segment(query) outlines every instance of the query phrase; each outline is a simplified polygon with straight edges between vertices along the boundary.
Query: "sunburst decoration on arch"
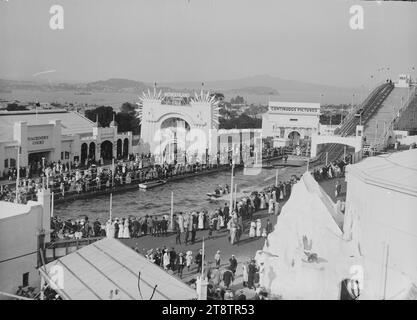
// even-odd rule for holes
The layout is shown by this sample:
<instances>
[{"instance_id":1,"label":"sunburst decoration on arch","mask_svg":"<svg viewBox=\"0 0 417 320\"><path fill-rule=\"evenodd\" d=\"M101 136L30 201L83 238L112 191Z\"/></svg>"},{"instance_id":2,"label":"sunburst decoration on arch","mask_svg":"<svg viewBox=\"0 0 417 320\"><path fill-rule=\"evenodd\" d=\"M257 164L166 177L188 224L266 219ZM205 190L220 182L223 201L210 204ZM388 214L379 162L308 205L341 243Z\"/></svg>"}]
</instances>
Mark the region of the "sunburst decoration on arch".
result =
<instances>
[{"instance_id":1,"label":"sunburst decoration on arch","mask_svg":"<svg viewBox=\"0 0 417 320\"><path fill-rule=\"evenodd\" d=\"M215 96L210 96L210 92L204 93L202 89L199 94L195 92L195 97L190 99L193 101L191 102L210 103L211 112L212 124L212 128L218 128L219 124L219 101L215 99Z\"/></svg>"},{"instance_id":2,"label":"sunburst decoration on arch","mask_svg":"<svg viewBox=\"0 0 417 320\"><path fill-rule=\"evenodd\" d=\"M138 97L139 99L140 100L136 103L138 106L138 108L136 114L140 124L142 123L143 113L143 104L144 100L162 100L163 97L162 92L160 89L158 93L156 89L155 86L153 91L152 91L148 88L147 92L142 92L142 95Z\"/></svg>"}]
</instances>

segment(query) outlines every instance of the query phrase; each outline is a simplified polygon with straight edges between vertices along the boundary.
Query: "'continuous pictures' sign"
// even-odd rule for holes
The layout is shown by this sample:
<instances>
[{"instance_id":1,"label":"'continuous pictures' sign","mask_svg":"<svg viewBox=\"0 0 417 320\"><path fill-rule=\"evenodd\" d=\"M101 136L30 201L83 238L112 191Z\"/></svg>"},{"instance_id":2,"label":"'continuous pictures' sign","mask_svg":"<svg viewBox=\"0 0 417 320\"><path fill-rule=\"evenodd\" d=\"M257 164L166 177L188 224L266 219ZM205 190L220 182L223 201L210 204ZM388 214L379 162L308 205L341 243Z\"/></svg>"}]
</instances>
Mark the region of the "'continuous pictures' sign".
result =
<instances>
[{"instance_id":1,"label":"'continuous pictures' sign","mask_svg":"<svg viewBox=\"0 0 417 320\"><path fill-rule=\"evenodd\" d=\"M45 140L49 139L48 138L48 136L37 136L35 137L28 137L28 141L32 143L32 145L38 145L45 144Z\"/></svg>"}]
</instances>

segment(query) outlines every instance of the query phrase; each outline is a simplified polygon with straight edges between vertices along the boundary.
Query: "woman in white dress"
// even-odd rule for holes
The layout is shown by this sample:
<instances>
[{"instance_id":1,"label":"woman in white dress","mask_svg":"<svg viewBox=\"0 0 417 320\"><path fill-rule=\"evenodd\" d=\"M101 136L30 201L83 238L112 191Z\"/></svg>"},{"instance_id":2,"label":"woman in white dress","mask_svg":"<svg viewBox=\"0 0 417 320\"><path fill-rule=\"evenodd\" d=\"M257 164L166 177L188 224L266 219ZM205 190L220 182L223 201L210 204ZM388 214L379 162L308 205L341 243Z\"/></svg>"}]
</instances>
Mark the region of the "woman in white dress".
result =
<instances>
[{"instance_id":1,"label":"woman in white dress","mask_svg":"<svg viewBox=\"0 0 417 320\"><path fill-rule=\"evenodd\" d=\"M190 268L190 267L192 263L193 259L192 255L192 251L187 251L186 254L186 258L185 256L186 261L186 265L189 272Z\"/></svg>"},{"instance_id":2,"label":"woman in white dress","mask_svg":"<svg viewBox=\"0 0 417 320\"><path fill-rule=\"evenodd\" d=\"M168 250L165 250L165 252L163 256L163 266L165 270L167 270L170 263L170 257L168 253Z\"/></svg>"},{"instance_id":3,"label":"woman in white dress","mask_svg":"<svg viewBox=\"0 0 417 320\"><path fill-rule=\"evenodd\" d=\"M109 219L106 224L105 233L106 231L106 237L110 238L114 238L114 230L112 233L112 223L110 219Z\"/></svg>"},{"instance_id":4,"label":"woman in white dress","mask_svg":"<svg viewBox=\"0 0 417 320\"><path fill-rule=\"evenodd\" d=\"M243 286L246 287L248 280L248 274L247 263L243 263L242 266L242 270L243 282Z\"/></svg>"},{"instance_id":5,"label":"woman in white dress","mask_svg":"<svg viewBox=\"0 0 417 320\"><path fill-rule=\"evenodd\" d=\"M222 228L224 228L224 217L223 215L219 215L218 218L218 230Z\"/></svg>"},{"instance_id":6,"label":"woman in white dress","mask_svg":"<svg viewBox=\"0 0 417 320\"><path fill-rule=\"evenodd\" d=\"M251 221L250 226L249 237L251 238L255 237L256 231L256 223L255 221Z\"/></svg>"},{"instance_id":7,"label":"woman in white dress","mask_svg":"<svg viewBox=\"0 0 417 320\"><path fill-rule=\"evenodd\" d=\"M260 200L260 208L261 210L266 209L266 201L265 196L266 195L262 194Z\"/></svg>"},{"instance_id":8,"label":"woman in white dress","mask_svg":"<svg viewBox=\"0 0 417 320\"><path fill-rule=\"evenodd\" d=\"M204 228L204 213L202 210L199 214L198 219L198 228L199 230L203 230Z\"/></svg>"},{"instance_id":9,"label":"woman in white dress","mask_svg":"<svg viewBox=\"0 0 417 320\"><path fill-rule=\"evenodd\" d=\"M272 198L269 200L268 213L269 214L273 214L274 210L274 201Z\"/></svg>"},{"instance_id":10,"label":"woman in white dress","mask_svg":"<svg viewBox=\"0 0 417 320\"><path fill-rule=\"evenodd\" d=\"M123 238L124 232L124 225L122 221L120 221L119 224L118 238Z\"/></svg>"},{"instance_id":11,"label":"woman in white dress","mask_svg":"<svg viewBox=\"0 0 417 320\"><path fill-rule=\"evenodd\" d=\"M274 214L277 215L279 214L280 206L279 202L276 202L274 208Z\"/></svg>"},{"instance_id":12,"label":"woman in white dress","mask_svg":"<svg viewBox=\"0 0 417 320\"><path fill-rule=\"evenodd\" d=\"M256 237L261 237L261 231L262 227L261 220L259 219L257 219L256 224Z\"/></svg>"},{"instance_id":13,"label":"woman in white dress","mask_svg":"<svg viewBox=\"0 0 417 320\"><path fill-rule=\"evenodd\" d=\"M129 219L126 219L124 225L123 234L123 238L130 238L129 223Z\"/></svg>"}]
</instances>

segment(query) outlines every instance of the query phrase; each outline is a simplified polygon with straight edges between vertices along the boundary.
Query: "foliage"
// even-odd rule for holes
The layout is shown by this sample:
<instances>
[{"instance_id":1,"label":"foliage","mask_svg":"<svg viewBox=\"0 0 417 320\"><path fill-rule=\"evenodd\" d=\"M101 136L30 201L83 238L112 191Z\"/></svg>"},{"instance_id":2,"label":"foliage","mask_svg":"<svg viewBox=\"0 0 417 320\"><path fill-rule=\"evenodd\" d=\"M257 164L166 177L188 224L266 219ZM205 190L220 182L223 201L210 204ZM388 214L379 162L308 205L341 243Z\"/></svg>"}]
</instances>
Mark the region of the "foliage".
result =
<instances>
[{"instance_id":1,"label":"foliage","mask_svg":"<svg viewBox=\"0 0 417 320\"><path fill-rule=\"evenodd\" d=\"M20 111L29 110L25 107L27 106L19 105L16 103L9 103L6 108L7 111Z\"/></svg>"},{"instance_id":2,"label":"foliage","mask_svg":"<svg viewBox=\"0 0 417 320\"><path fill-rule=\"evenodd\" d=\"M231 98L230 103L233 104L245 104L245 102L244 98L238 95L239 96L234 97L236 98Z\"/></svg>"},{"instance_id":3,"label":"foliage","mask_svg":"<svg viewBox=\"0 0 417 320\"><path fill-rule=\"evenodd\" d=\"M121 112L115 113L115 120L118 126L118 132L123 132L132 131L132 133L136 135L140 133L140 127L139 120L136 116L136 105L126 102L121 105ZM91 110L85 110L85 116L95 123L97 114L98 114L99 125L102 127L108 127L113 119L114 112L112 107L105 106L101 106Z\"/></svg>"},{"instance_id":4,"label":"foliage","mask_svg":"<svg viewBox=\"0 0 417 320\"><path fill-rule=\"evenodd\" d=\"M237 117L233 117L229 119L220 118L219 121L220 122L219 127L221 129L233 129L238 128L236 129L253 128L261 128L262 126L262 119L253 118L245 114L241 114L241 115Z\"/></svg>"},{"instance_id":5,"label":"foliage","mask_svg":"<svg viewBox=\"0 0 417 320\"><path fill-rule=\"evenodd\" d=\"M113 114L114 112L112 107L108 106L101 106L94 109L88 110L85 111L85 116L89 119L94 122L96 122L96 118L98 114L98 121L100 126L103 127L108 127L110 124L113 118Z\"/></svg>"}]
</instances>

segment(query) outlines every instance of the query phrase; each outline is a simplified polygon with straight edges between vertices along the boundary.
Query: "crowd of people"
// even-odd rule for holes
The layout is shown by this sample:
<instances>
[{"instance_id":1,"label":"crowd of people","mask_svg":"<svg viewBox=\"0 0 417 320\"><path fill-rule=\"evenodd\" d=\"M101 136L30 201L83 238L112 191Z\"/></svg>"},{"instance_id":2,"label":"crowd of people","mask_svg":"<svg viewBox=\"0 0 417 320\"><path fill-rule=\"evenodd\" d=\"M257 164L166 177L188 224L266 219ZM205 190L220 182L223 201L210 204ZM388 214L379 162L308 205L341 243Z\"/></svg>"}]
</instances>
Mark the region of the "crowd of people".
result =
<instances>
[{"instance_id":1,"label":"crowd of people","mask_svg":"<svg viewBox=\"0 0 417 320\"><path fill-rule=\"evenodd\" d=\"M207 300L247 300L246 296L242 290L234 292L231 287L236 278L236 274L238 267L238 261L233 253L226 264L222 264L221 250L217 250L212 261L206 261L201 248L195 254L190 250L183 252L176 252L174 248L168 248L164 247L160 248L148 250L145 255L150 261L156 264L168 272L176 275L182 279L184 275L184 269L189 274L196 273L197 275L203 272L204 276L208 281L207 292ZM241 264L243 279L243 286L255 290L255 294L251 299L265 299L266 294L261 289L259 284L260 278L260 269L257 265L255 259ZM192 286L196 284L196 278L192 277L187 283ZM135 247L135 251L140 252L139 248ZM202 269L204 263L204 271Z\"/></svg>"},{"instance_id":2,"label":"crowd of people","mask_svg":"<svg viewBox=\"0 0 417 320\"><path fill-rule=\"evenodd\" d=\"M47 164L44 170L40 176L26 175L22 167L18 189L19 203L26 203L28 200L35 199L38 190L48 185L56 198L64 198L69 195L100 191L125 185L142 183L142 182L161 179L166 179L177 175L181 175L211 169L216 165L207 165L199 163L189 164L171 164L165 163L161 165L148 163L146 167L141 159L137 160L133 160L127 161L118 161L114 166L97 166L93 164L86 168L72 167L68 165L64 165L60 162ZM0 200L12 201L16 198L15 184L5 185L1 186L0 195Z\"/></svg>"},{"instance_id":3,"label":"crowd of people","mask_svg":"<svg viewBox=\"0 0 417 320\"><path fill-rule=\"evenodd\" d=\"M328 163L328 164L321 167L313 170L313 175L316 181L320 181L344 177L345 173L345 169L348 164L350 164L351 159L348 155L343 159L338 160L331 162Z\"/></svg>"}]
</instances>

